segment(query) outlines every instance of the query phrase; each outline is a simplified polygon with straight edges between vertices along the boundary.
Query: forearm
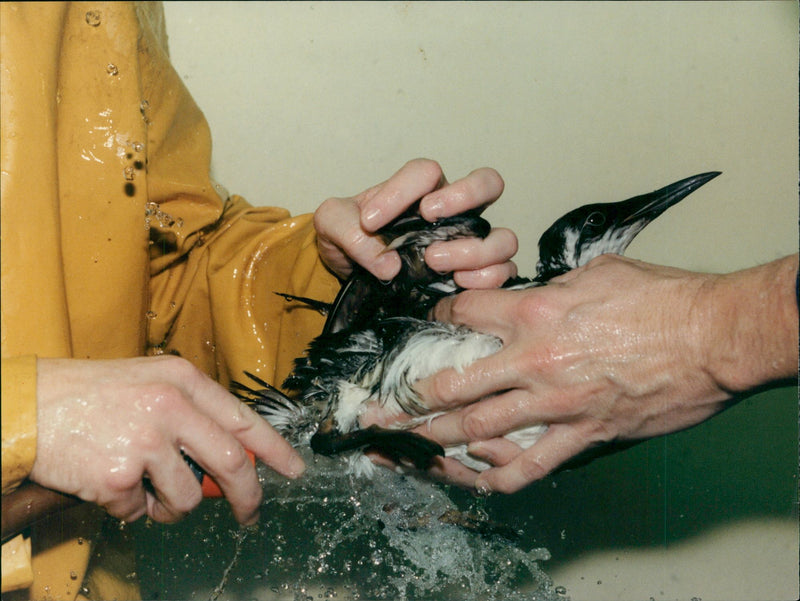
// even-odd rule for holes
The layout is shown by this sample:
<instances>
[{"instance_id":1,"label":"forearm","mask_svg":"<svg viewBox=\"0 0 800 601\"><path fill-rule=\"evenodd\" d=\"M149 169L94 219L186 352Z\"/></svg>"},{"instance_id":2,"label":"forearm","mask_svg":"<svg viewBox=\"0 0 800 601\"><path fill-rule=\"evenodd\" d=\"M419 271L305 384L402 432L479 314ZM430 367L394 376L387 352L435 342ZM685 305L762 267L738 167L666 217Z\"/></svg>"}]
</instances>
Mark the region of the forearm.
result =
<instances>
[{"instance_id":1,"label":"forearm","mask_svg":"<svg viewBox=\"0 0 800 601\"><path fill-rule=\"evenodd\" d=\"M720 276L711 281L698 296L697 322L706 355L706 365L710 374L720 387L733 393L742 392L756 387L796 376L798 367L798 312L796 290L798 267L798 255L791 255L764 265Z\"/></svg>"}]
</instances>

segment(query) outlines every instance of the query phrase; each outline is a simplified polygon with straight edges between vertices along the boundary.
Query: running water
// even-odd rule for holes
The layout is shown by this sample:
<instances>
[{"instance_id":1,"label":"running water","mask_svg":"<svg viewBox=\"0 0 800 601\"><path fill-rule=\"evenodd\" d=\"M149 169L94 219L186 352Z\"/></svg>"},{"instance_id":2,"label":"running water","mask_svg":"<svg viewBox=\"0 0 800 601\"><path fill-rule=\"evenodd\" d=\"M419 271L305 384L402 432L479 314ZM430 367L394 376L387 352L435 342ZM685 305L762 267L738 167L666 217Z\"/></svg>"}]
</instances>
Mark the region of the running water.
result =
<instances>
[{"instance_id":1,"label":"running water","mask_svg":"<svg viewBox=\"0 0 800 601\"><path fill-rule=\"evenodd\" d=\"M314 601L318 599L361 600L564 601L563 588L556 589L538 564L550 557L544 548L524 549L519 531L491 519L481 507L483 501L454 490L450 496L444 485L380 468L369 480L345 474L340 460L308 455L306 474L297 481L283 481L262 467L260 473L265 490L260 523L242 534L222 501L206 501L180 525L170 526L144 522L131 525L135 530L143 598Z\"/></svg>"}]
</instances>

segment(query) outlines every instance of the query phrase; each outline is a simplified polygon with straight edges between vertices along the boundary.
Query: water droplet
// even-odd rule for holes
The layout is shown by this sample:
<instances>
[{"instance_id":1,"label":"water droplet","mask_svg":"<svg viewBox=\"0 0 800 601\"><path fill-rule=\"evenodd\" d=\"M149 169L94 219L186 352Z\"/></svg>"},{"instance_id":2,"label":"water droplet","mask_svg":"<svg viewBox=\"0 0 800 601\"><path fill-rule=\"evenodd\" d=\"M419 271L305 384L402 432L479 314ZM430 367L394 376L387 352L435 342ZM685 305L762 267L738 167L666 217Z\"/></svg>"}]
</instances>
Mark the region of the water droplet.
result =
<instances>
[{"instance_id":1,"label":"water droplet","mask_svg":"<svg viewBox=\"0 0 800 601\"><path fill-rule=\"evenodd\" d=\"M145 123L149 125L151 122L147 114L150 104L148 100L142 100L140 103L140 112Z\"/></svg>"},{"instance_id":2,"label":"water droplet","mask_svg":"<svg viewBox=\"0 0 800 601\"><path fill-rule=\"evenodd\" d=\"M78 575L76 571L72 570L69 575L71 580L77 580L78 576Z\"/></svg>"},{"instance_id":3,"label":"water droplet","mask_svg":"<svg viewBox=\"0 0 800 601\"><path fill-rule=\"evenodd\" d=\"M154 319L157 317L157 313L151 310L148 310L145 315L147 319Z\"/></svg>"},{"instance_id":4,"label":"water droplet","mask_svg":"<svg viewBox=\"0 0 800 601\"><path fill-rule=\"evenodd\" d=\"M133 181L135 177L135 171L134 167L130 166L124 168L124 176L127 181Z\"/></svg>"},{"instance_id":5,"label":"water droplet","mask_svg":"<svg viewBox=\"0 0 800 601\"><path fill-rule=\"evenodd\" d=\"M144 144L140 142L134 142L132 145L134 151L137 152L142 152L144 149Z\"/></svg>"},{"instance_id":6,"label":"water droplet","mask_svg":"<svg viewBox=\"0 0 800 601\"><path fill-rule=\"evenodd\" d=\"M100 12L96 11L88 11L85 15L85 19L86 23L90 26L95 27L99 26L101 22L101 16Z\"/></svg>"},{"instance_id":7,"label":"water droplet","mask_svg":"<svg viewBox=\"0 0 800 601\"><path fill-rule=\"evenodd\" d=\"M566 587L562 586L557 586L555 589L556 594L563 596L566 595L567 591Z\"/></svg>"},{"instance_id":8,"label":"water droplet","mask_svg":"<svg viewBox=\"0 0 800 601\"><path fill-rule=\"evenodd\" d=\"M115 76L119 74L119 70L117 66L112 63L109 63L106 68L107 73L112 76Z\"/></svg>"}]
</instances>

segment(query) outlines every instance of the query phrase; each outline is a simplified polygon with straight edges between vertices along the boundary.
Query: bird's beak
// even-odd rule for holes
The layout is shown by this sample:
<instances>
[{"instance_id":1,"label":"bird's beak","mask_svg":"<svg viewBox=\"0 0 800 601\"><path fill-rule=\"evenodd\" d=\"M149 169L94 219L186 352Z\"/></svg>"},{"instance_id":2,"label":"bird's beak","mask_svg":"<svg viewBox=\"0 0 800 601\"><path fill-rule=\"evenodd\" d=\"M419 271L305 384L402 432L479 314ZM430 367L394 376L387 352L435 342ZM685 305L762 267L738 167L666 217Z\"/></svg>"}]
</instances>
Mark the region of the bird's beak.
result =
<instances>
[{"instance_id":1,"label":"bird's beak","mask_svg":"<svg viewBox=\"0 0 800 601\"><path fill-rule=\"evenodd\" d=\"M651 193L631 198L621 203L621 214L628 214L622 219L621 224L628 224L640 220L644 220L648 223L657 217L667 209L676 204L691 193L712 179L718 176L722 172L714 171L692 176L666 186Z\"/></svg>"}]
</instances>

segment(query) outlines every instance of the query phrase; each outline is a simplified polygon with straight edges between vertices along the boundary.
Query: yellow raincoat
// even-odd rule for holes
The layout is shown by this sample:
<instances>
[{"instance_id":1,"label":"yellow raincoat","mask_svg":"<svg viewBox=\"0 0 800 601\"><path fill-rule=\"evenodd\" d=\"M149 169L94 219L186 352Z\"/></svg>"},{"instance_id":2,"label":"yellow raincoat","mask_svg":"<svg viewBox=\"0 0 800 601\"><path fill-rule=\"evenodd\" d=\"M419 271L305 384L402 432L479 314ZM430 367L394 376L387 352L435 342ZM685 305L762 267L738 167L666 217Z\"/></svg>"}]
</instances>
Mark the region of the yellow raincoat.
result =
<instances>
[{"instance_id":1,"label":"yellow raincoat","mask_svg":"<svg viewBox=\"0 0 800 601\"><path fill-rule=\"evenodd\" d=\"M312 336L320 331L323 317L308 309L290 310L273 290L330 300L339 284L319 261L310 215L294 218L280 208L252 208L241 197L230 196L209 178L211 143L207 123L169 62L162 7L157 3L5 3L0 4L2 202L2 482L4 498L26 480L36 456L36 357L117 358L176 351L224 385L247 369L270 381L280 382ZM129 558L106 540L98 558L96 540L102 513L86 503L42 522L3 545L3 591L16 590L23 599L130 598L139 593L135 581L117 576L130 568Z\"/></svg>"}]
</instances>

